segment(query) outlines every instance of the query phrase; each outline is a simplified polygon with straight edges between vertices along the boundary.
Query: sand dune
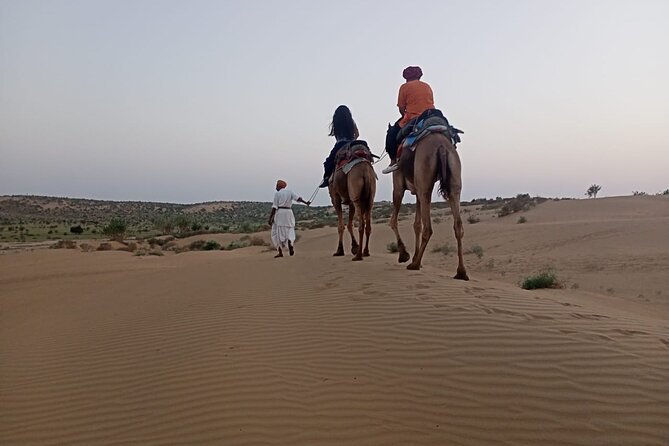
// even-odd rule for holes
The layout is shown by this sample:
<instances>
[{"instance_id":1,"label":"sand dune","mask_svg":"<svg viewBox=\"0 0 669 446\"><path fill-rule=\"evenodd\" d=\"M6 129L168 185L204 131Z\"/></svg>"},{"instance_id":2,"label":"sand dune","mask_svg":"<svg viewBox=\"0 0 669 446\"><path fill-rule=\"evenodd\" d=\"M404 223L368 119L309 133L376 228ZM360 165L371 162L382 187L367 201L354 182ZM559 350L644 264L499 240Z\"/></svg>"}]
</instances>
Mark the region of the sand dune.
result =
<instances>
[{"instance_id":1,"label":"sand dune","mask_svg":"<svg viewBox=\"0 0 669 446\"><path fill-rule=\"evenodd\" d=\"M392 235L387 227L374 226L372 256L361 263L331 256L337 241L333 227L302 232L296 256L277 259L257 246L233 251L195 252L159 257L137 257L125 252L79 252L67 250L38 250L0 256L0 444L40 444L421 445L666 445L669 434L669 319L667 315L667 237L659 236L669 220L668 199L620 199L546 203L527 213L528 224L483 215L480 223L466 226L466 246L476 243L484 248L484 257L466 256L472 281L452 281L456 263L452 256L429 252L421 272L408 272L384 249ZM515 284L516 278L547 262L570 277L567 289L524 291ZM437 225L433 243L454 242L448 220ZM598 292L601 283L620 276L614 292ZM638 299L636 289L661 290ZM404 220L401 231L409 239L410 221ZM584 270L585 262L594 262L603 269Z\"/></svg>"}]
</instances>

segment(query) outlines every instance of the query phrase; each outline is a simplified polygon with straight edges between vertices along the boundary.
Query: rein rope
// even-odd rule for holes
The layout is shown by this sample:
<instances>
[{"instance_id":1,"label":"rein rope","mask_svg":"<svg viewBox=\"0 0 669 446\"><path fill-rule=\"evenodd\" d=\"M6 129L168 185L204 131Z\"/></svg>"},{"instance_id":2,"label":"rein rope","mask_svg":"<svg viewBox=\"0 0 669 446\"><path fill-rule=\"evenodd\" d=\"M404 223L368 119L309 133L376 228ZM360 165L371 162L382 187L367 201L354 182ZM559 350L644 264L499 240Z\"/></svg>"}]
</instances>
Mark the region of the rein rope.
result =
<instances>
[{"instance_id":1,"label":"rein rope","mask_svg":"<svg viewBox=\"0 0 669 446\"><path fill-rule=\"evenodd\" d=\"M373 165L374 165L378 163L385 158L388 154L385 150L383 154L383 155L379 157L375 155L372 154L373 157L378 158L374 161L369 163ZM321 187L317 186L314 191L310 197L308 201L311 203L316 197ZM371 149L370 152L371 154Z\"/></svg>"}]
</instances>

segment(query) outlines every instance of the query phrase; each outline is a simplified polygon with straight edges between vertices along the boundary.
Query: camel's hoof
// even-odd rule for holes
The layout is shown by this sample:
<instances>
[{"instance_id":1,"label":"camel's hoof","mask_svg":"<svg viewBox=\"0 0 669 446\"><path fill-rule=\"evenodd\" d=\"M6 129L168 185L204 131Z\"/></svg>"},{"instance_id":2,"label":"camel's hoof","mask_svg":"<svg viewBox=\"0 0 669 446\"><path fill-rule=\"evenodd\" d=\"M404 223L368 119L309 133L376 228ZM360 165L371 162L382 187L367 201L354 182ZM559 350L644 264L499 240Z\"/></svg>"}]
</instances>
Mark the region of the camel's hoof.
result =
<instances>
[{"instance_id":1,"label":"camel's hoof","mask_svg":"<svg viewBox=\"0 0 669 446\"><path fill-rule=\"evenodd\" d=\"M369 257L370 255L369 251L365 251L363 254L364 257Z\"/></svg>"},{"instance_id":2,"label":"camel's hoof","mask_svg":"<svg viewBox=\"0 0 669 446\"><path fill-rule=\"evenodd\" d=\"M358 246L352 246L351 249L351 253L352 255L356 255L358 251Z\"/></svg>"},{"instance_id":3,"label":"camel's hoof","mask_svg":"<svg viewBox=\"0 0 669 446\"><path fill-rule=\"evenodd\" d=\"M458 272L454 277L454 279L469 281L469 278L466 272Z\"/></svg>"},{"instance_id":4,"label":"camel's hoof","mask_svg":"<svg viewBox=\"0 0 669 446\"><path fill-rule=\"evenodd\" d=\"M403 263L409 260L410 259L410 255L406 252L401 252L399 256L398 261L399 263Z\"/></svg>"},{"instance_id":5,"label":"camel's hoof","mask_svg":"<svg viewBox=\"0 0 669 446\"><path fill-rule=\"evenodd\" d=\"M343 252L338 251L334 253L333 256L343 256L346 254Z\"/></svg>"},{"instance_id":6,"label":"camel's hoof","mask_svg":"<svg viewBox=\"0 0 669 446\"><path fill-rule=\"evenodd\" d=\"M352 258L352 261L362 261L363 259L364 258L360 256L356 256Z\"/></svg>"},{"instance_id":7,"label":"camel's hoof","mask_svg":"<svg viewBox=\"0 0 669 446\"><path fill-rule=\"evenodd\" d=\"M418 264L414 264L412 263L407 266L407 270L420 270L420 265Z\"/></svg>"}]
</instances>

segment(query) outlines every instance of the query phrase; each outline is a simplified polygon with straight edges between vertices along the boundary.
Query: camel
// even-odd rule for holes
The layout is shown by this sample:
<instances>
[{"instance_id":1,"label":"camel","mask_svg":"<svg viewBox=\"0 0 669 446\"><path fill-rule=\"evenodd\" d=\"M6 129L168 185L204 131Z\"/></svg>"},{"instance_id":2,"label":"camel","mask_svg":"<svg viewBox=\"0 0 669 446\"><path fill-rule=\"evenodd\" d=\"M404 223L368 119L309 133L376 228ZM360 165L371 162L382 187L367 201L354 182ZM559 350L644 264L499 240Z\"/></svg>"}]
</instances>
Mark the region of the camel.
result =
<instances>
[{"instance_id":1,"label":"camel","mask_svg":"<svg viewBox=\"0 0 669 446\"><path fill-rule=\"evenodd\" d=\"M439 190L443 197L448 200L453 215L455 236L457 240L458 256L458 268L454 279L469 280L464 264L462 241L464 233L460 210L460 199L462 184L460 159L456 149L447 136L441 133L431 133L416 143L415 151L407 149L403 150L400 157L400 168L393 173L393 211L390 221L390 225L396 235L399 252L398 262L402 263L408 261L410 257L398 231L398 216L405 190L407 190L416 195L416 214L413 226L415 234L415 252L411 263L406 267L410 270L419 270L424 252L433 232L431 224L431 198L435 182L439 180Z\"/></svg>"},{"instance_id":2,"label":"camel","mask_svg":"<svg viewBox=\"0 0 669 446\"><path fill-rule=\"evenodd\" d=\"M366 146L361 144L355 144L348 149L351 154L362 149L369 154L369 159L365 159L355 164L347 174L340 167L336 170L329 185L329 193L338 218L338 234L339 238L337 251L332 255L337 256L344 256L343 241L344 226L342 205L349 205L349 217L347 227L351 237L351 251L354 256L352 260L357 261L363 260L363 256L369 256L369 240L371 232L371 215L376 189L376 176L371 163L371 154ZM360 244L364 246L364 250L359 246L353 232L353 218L357 215L359 222L359 236ZM366 233L366 238L363 244L363 237ZM344 147L340 153L348 148Z\"/></svg>"}]
</instances>

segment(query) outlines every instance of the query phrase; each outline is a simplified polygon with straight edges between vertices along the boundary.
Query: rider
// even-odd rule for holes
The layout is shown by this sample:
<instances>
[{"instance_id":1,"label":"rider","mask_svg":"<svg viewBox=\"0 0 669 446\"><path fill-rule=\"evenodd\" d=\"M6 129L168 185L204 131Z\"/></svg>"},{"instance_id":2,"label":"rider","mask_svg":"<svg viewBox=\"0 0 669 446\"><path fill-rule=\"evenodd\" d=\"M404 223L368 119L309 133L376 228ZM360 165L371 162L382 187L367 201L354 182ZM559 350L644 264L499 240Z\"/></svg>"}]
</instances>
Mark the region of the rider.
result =
<instances>
[{"instance_id":1,"label":"rider","mask_svg":"<svg viewBox=\"0 0 669 446\"><path fill-rule=\"evenodd\" d=\"M433 94L431 87L426 83L420 80L423 74L421 68L417 66L410 66L403 70L403 76L406 81L399 89L398 100L397 105L402 116L393 126L388 129L386 140L386 149L391 159L391 164L382 171L384 174L392 172L398 169L399 165L396 159L398 146L397 137L401 129L412 119L419 116L426 110L435 108Z\"/></svg>"},{"instance_id":2,"label":"rider","mask_svg":"<svg viewBox=\"0 0 669 446\"><path fill-rule=\"evenodd\" d=\"M319 187L323 188L328 186L329 179L335 169L335 157L338 150L350 141L356 140L359 136L359 131L348 107L344 105L340 105L335 111L330 126L330 131L329 136L335 137L336 142L328 157L324 163L324 177Z\"/></svg>"}]
</instances>

